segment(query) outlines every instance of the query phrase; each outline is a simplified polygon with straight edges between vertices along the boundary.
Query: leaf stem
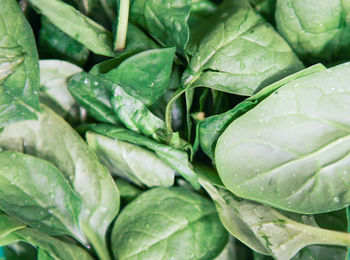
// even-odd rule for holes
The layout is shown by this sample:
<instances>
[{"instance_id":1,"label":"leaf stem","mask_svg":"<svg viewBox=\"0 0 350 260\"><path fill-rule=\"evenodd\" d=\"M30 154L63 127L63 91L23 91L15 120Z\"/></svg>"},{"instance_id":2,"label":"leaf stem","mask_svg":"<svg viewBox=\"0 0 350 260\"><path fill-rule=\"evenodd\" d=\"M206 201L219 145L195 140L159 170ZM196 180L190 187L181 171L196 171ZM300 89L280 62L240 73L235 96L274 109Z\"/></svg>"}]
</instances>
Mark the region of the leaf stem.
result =
<instances>
[{"instance_id":1,"label":"leaf stem","mask_svg":"<svg viewBox=\"0 0 350 260\"><path fill-rule=\"evenodd\" d=\"M115 44L114 49L115 51L122 50L125 48L126 39L128 23L129 11L129 0L120 0L120 4L118 16L118 22L117 27Z\"/></svg>"}]
</instances>

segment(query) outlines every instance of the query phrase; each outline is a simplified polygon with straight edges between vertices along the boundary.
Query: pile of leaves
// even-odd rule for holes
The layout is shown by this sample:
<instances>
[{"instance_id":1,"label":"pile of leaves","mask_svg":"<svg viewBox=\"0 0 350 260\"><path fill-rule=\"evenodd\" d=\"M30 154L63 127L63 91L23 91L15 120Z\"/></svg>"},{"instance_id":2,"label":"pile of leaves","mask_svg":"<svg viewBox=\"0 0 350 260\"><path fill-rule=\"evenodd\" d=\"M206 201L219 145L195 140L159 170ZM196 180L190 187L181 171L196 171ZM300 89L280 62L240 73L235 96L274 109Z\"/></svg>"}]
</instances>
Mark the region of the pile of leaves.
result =
<instances>
[{"instance_id":1,"label":"pile of leaves","mask_svg":"<svg viewBox=\"0 0 350 260\"><path fill-rule=\"evenodd\" d=\"M191 259L227 260L296 259L348 259L350 212L350 84L350 2L346 0L175 0L0 0L0 245L6 259L72 260Z\"/></svg>"}]
</instances>

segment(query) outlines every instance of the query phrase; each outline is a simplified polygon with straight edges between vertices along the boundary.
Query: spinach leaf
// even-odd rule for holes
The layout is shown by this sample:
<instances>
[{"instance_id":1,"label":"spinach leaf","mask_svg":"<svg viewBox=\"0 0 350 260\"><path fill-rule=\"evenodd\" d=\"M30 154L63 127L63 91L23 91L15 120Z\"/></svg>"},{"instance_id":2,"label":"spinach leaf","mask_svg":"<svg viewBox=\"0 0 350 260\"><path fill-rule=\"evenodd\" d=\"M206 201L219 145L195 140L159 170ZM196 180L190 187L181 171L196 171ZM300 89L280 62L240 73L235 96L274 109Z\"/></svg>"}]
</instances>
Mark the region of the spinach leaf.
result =
<instances>
[{"instance_id":1,"label":"spinach leaf","mask_svg":"<svg viewBox=\"0 0 350 260\"><path fill-rule=\"evenodd\" d=\"M89 54L89 50L83 45L63 32L54 25L43 15L41 18L41 24L42 26L39 33L39 46L41 51L40 56L44 56L46 58L58 58L66 60L74 63L82 67L86 62L88 58Z\"/></svg>"},{"instance_id":2,"label":"spinach leaf","mask_svg":"<svg viewBox=\"0 0 350 260\"><path fill-rule=\"evenodd\" d=\"M55 259L87 260L91 260L93 259L85 250L78 246L72 243L67 243L60 240L47 235L36 230L31 228L27 227L20 222L9 216L3 213L0 213L0 226L8 226L13 228L8 230L7 235L0 235L0 245L7 245L11 243L22 241L33 245L39 248L44 251Z\"/></svg>"},{"instance_id":3,"label":"spinach leaf","mask_svg":"<svg viewBox=\"0 0 350 260\"><path fill-rule=\"evenodd\" d=\"M77 218L80 212L81 204L80 198L75 194L62 174L53 165L46 161L24 154L13 152L0 152L0 207L4 212L43 232L51 235L70 234L83 243L87 242L83 234L81 233Z\"/></svg>"},{"instance_id":4,"label":"spinach leaf","mask_svg":"<svg viewBox=\"0 0 350 260\"><path fill-rule=\"evenodd\" d=\"M35 119L35 114L32 109L39 109L37 93L39 86L39 75L38 56L32 30L29 25L15 0L0 1L0 36L1 40L0 45L0 128L9 123L29 119Z\"/></svg>"},{"instance_id":5,"label":"spinach leaf","mask_svg":"<svg viewBox=\"0 0 350 260\"><path fill-rule=\"evenodd\" d=\"M126 42L126 46L124 52L126 51L135 50L141 50L143 51L151 49L156 49L160 47L155 41L146 34L137 26L132 23L128 23L128 28Z\"/></svg>"},{"instance_id":6,"label":"spinach leaf","mask_svg":"<svg viewBox=\"0 0 350 260\"><path fill-rule=\"evenodd\" d=\"M89 131L86 135L86 139L88 144L95 152L100 159L109 170L113 174L126 179L140 186L145 186L149 187L160 186L168 187L174 185L174 171L166 164L161 160L158 157L155 153L147 149L134 144L100 135Z\"/></svg>"},{"instance_id":7,"label":"spinach leaf","mask_svg":"<svg viewBox=\"0 0 350 260\"><path fill-rule=\"evenodd\" d=\"M124 199L124 202L128 203L142 193L142 190L134 186L128 182L120 178L119 178L115 180L117 186L120 194L121 199L122 203Z\"/></svg>"},{"instance_id":8,"label":"spinach leaf","mask_svg":"<svg viewBox=\"0 0 350 260\"><path fill-rule=\"evenodd\" d=\"M289 259L297 253L302 248L308 245L319 244L325 244L345 246L349 246L350 242L350 237L349 233L328 230L300 223L289 218L281 212L267 206L250 201L238 198L226 190L221 188L216 188L208 182L201 179L200 182L212 198L216 204L220 218L223 224L230 233L250 247L259 252L265 254L270 254L277 259Z\"/></svg>"},{"instance_id":9,"label":"spinach leaf","mask_svg":"<svg viewBox=\"0 0 350 260\"><path fill-rule=\"evenodd\" d=\"M212 259L219 254L227 242L227 234L221 224L217 216L214 205L209 201L199 195L182 188L155 188L142 194L125 207L115 223L112 234L112 248L115 257L120 260L134 258L138 258L143 259L147 258L158 259L162 258L169 259Z\"/></svg>"},{"instance_id":10,"label":"spinach leaf","mask_svg":"<svg viewBox=\"0 0 350 260\"><path fill-rule=\"evenodd\" d=\"M19 151L45 159L52 163L62 172L82 201L82 208L79 215L79 224L84 234L92 244L99 255L103 259L109 259L105 243L105 236L108 226L115 217L119 208L119 194L114 182L106 168L99 163L98 159L77 133L60 117L48 108L43 106L43 113L37 113L38 120L30 120L14 124L8 125L0 135L0 147L5 150ZM60 138L58 142L57 137Z\"/></svg>"},{"instance_id":11,"label":"spinach leaf","mask_svg":"<svg viewBox=\"0 0 350 260\"><path fill-rule=\"evenodd\" d=\"M18 242L18 243L13 244L3 247L3 249L4 255L6 260L24 260L22 259L29 260L37 260L37 249L33 246L27 243L22 242Z\"/></svg>"},{"instance_id":12,"label":"spinach leaf","mask_svg":"<svg viewBox=\"0 0 350 260\"><path fill-rule=\"evenodd\" d=\"M191 9L191 0L180 0L175 2L164 0L132 0L130 8L130 21L148 32L156 40L163 46L167 46L170 47L175 46L178 53L185 57L185 50L189 37L189 27L187 23Z\"/></svg>"},{"instance_id":13,"label":"spinach leaf","mask_svg":"<svg viewBox=\"0 0 350 260\"><path fill-rule=\"evenodd\" d=\"M321 71L326 69L323 65L317 64L313 66L293 74L270 85L244 101L240 103L232 109L222 114L212 116L204 119L197 124L197 134L198 141L201 147L206 154L214 161L214 151L217 140L231 122L238 118L245 113L253 108L261 102L268 96L279 88L291 81L296 79L301 78L316 72Z\"/></svg>"},{"instance_id":14,"label":"spinach leaf","mask_svg":"<svg viewBox=\"0 0 350 260\"><path fill-rule=\"evenodd\" d=\"M350 8L349 4L342 1L324 1L320 2L316 0L309 0L305 1L295 0L286 0L278 1L276 7L276 21L278 30L282 35L290 44L297 54L302 58L312 62L324 61L328 62L336 60L349 59L350 55L349 46L350 48L350 24L347 18L350 13Z\"/></svg>"},{"instance_id":15,"label":"spinach leaf","mask_svg":"<svg viewBox=\"0 0 350 260\"><path fill-rule=\"evenodd\" d=\"M117 124L121 121L115 114L110 103L110 99L112 95L111 88L105 86L111 84L105 81L101 78L96 76L91 75L85 72L81 72L74 75L68 79L68 90L72 96L73 96L77 103L87 110L87 112L97 120L103 122Z\"/></svg>"},{"instance_id":16,"label":"spinach leaf","mask_svg":"<svg viewBox=\"0 0 350 260\"><path fill-rule=\"evenodd\" d=\"M198 178L196 174L193 170L191 165L188 160L188 156L186 152L157 142L149 139L143 136L133 132L126 130L126 129L105 124L99 124L97 125L91 125L87 126L87 128L101 135L104 135L111 138L132 143L138 145L145 147L152 151L165 163L185 178L195 189L199 188Z\"/></svg>"},{"instance_id":17,"label":"spinach leaf","mask_svg":"<svg viewBox=\"0 0 350 260\"><path fill-rule=\"evenodd\" d=\"M76 103L74 99L69 92L67 88L67 79L74 74L81 72L82 70L81 68L73 64L64 61L58 60L40 60L39 64L40 66L40 85L39 98L41 103L46 105L53 109L56 113L65 118L69 116L74 117L73 110Z\"/></svg>"},{"instance_id":18,"label":"spinach leaf","mask_svg":"<svg viewBox=\"0 0 350 260\"><path fill-rule=\"evenodd\" d=\"M350 64L346 63L327 70L314 73L287 83L246 113L231 123L218 140L215 150L215 161L221 178L226 187L235 194L241 197L254 200L286 210L302 213L318 213L327 212L343 208L350 204L350 194L348 188L349 162L348 158L349 150L348 134L350 130L348 116L349 108Z\"/></svg>"},{"instance_id":19,"label":"spinach leaf","mask_svg":"<svg viewBox=\"0 0 350 260\"><path fill-rule=\"evenodd\" d=\"M104 28L75 9L71 6L59 0L30 0L28 1L44 15L59 29L81 43L93 52L101 55L113 57L114 56L112 38L111 34Z\"/></svg>"},{"instance_id":20,"label":"spinach leaf","mask_svg":"<svg viewBox=\"0 0 350 260\"><path fill-rule=\"evenodd\" d=\"M157 101L164 93L168 87L171 74L173 61L175 52L175 48L167 48L163 49L155 49L142 52L135 55L123 61L120 65L104 74L102 76L121 86L128 94L140 100L147 105L150 105Z\"/></svg>"},{"instance_id":21,"label":"spinach leaf","mask_svg":"<svg viewBox=\"0 0 350 260\"><path fill-rule=\"evenodd\" d=\"M234 94L250 96L259 90L275 81L280 79L303 68L301 63L284 40L253 9L240 1L232 3L232 1L225 1L215 14L216 20L214 22L216 26L202 39L197 51L192 58L188 67L183 77L183 83L185 87L190 87L203 86Z\"/></svg>"}]
</instances>

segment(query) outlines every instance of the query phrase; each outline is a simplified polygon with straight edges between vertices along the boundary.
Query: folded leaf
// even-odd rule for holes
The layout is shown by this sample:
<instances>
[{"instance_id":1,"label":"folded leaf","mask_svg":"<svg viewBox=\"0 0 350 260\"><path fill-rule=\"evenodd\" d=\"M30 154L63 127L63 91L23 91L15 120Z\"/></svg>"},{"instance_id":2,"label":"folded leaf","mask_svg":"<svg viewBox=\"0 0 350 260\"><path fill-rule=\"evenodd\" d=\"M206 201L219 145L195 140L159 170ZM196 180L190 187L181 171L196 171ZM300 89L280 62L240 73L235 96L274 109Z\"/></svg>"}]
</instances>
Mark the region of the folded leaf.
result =
<instances>
[{"instance_id":1,"label":"folded leaf","mask_svg":"<svg viewBox=\"0 0 350 260\"><path fill-rule=\"evenodd\" d=\"M328 230L300 223L293 220L272 208L267 206L250 201L238 198L226 190L221 188L216 188L208 182L201 179L200 182L215 202L219 216L223 224L230 233L234 236L253 249L264 254L270 254L277 259L289 259L295 255L299 250L306 246L316 244L322 244L346 246L350 246L350 237L349 233Z\"/></svg>"},{"instance_id":2,"label":"folded leaf","mask_svg":"<svg viewBox=\"0 0 350 260\"><path fill-rule=\"evenodd\" d=\"M196 190L200 187L198 182L198 178L196 174L193 170L188 160L188 156L186 152L172 147L164 144L159 143L136 133L127 130L123 128L117 127L111 125L101 124L96 125L88 125L87 129L91 130L99 134L115 139L128 142L145 147L152 151L165 163L170 167L175 170L187 180Z\"/></svg>"}]
</instances>

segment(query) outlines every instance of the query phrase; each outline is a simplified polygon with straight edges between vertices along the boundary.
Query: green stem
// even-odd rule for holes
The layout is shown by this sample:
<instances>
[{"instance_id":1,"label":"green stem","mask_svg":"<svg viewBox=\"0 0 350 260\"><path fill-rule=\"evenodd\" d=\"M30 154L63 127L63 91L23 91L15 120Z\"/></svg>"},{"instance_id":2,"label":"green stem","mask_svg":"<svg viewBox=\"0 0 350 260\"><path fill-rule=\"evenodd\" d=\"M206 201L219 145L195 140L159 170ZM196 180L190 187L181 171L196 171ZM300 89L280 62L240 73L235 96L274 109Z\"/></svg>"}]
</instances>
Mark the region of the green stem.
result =
<instances>
[{"instance_id":1,"label":"green stem","mask_svg":"<svg viewBox=\"0 0 350 260\"><path fill-rule=\"evenodd\" d=\"M118 18L118 24L116 34L115 46L114 51L123 50L125 47L126 39L128 23L129 11L129 0L120 0L120 4Z\"/></svg>"},{"instance_id":2,"label":"green stem","mask_svg":"<svg viewBox=\"0 0 350 260\"><path fill-rule=\"evenodd\" d=\"M168 136L171 140L171 138L173 132L171 124L172 120L172 109L173 105L176 101L186 90L185 88L181 88L177 90L174 95L167 104L165 112L165 120Z\"/></svg>"}]
</instances>

